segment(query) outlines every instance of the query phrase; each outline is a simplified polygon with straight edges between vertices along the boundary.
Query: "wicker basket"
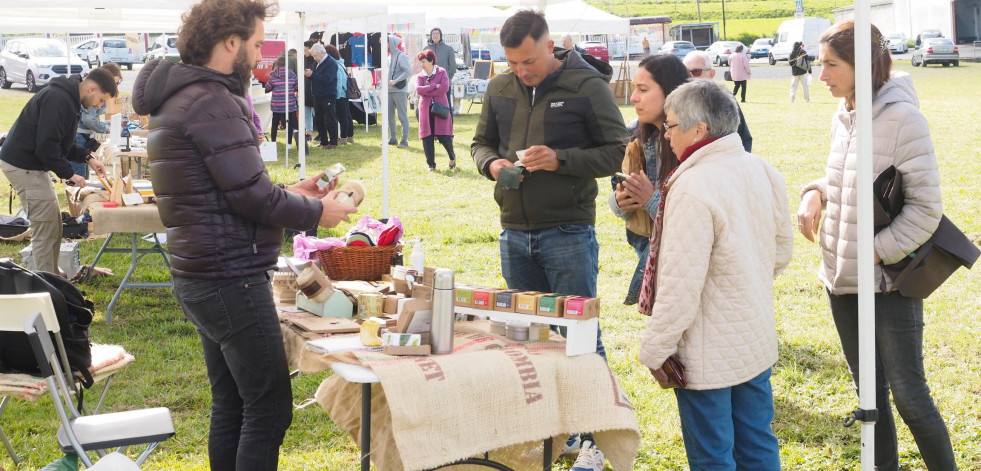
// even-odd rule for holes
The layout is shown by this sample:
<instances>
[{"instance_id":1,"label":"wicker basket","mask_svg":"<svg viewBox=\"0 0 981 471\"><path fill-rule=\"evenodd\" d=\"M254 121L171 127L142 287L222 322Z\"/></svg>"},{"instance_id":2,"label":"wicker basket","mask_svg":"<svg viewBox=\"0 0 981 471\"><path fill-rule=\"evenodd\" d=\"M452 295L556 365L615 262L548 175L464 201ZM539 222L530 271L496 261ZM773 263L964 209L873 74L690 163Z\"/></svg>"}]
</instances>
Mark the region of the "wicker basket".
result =
<instances>
[{"instance_id":1,"label":"wicker basket","mask_svg":"<svg viewBox=\"0 0 981 471\"><path fill-rule=\"evenodd\" d=\"M317 251L317 255L327 276L332 280L340 281L347 280L353 280L376 281L381 279L382 275L388 272L391 265L391 258L402 249L402 245L388 245L386 246L355 246L335 247L325 250Z\"/></svg>"}]
</instances>

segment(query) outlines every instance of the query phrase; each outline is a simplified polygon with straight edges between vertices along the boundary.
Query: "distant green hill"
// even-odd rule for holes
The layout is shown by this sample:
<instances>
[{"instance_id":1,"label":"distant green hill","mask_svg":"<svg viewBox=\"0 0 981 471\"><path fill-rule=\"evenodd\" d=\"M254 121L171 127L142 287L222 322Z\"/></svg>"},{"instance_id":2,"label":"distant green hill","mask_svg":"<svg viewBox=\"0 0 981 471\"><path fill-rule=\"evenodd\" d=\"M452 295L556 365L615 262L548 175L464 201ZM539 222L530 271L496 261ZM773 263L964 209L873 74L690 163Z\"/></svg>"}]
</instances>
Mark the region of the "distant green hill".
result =
<instances>
[{"instance_id":1,"label":"distant green hill","mask_svg":"<svg viewBox=\"0 0 981 471\"><path fill-rule=\"evenodd\" d=\"M757 38L773 36L782 21L793 18L796 6L795 0L725 0L725 33L728 38L748 44ZM670 16L673 24L697 22L699 17L695 0L585 0L590 4L603 10L622 17L633 17L665 15ZM805 16L821 16L833 20L832 9L854 4L845 0L804 0L803 4ZM722 0L700 0L701 18L703 22L719 22L719 33L723 35L722 14Z\"/></svg>"}]
</instances>

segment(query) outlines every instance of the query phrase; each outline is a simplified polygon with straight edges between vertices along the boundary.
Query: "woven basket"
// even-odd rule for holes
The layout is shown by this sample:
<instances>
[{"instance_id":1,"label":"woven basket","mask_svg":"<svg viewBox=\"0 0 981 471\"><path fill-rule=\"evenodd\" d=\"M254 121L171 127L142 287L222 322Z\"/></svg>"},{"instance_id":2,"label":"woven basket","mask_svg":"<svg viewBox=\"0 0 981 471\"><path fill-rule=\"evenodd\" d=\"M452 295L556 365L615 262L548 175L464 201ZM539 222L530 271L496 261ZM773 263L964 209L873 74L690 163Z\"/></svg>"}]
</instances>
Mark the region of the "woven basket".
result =
<instances>
[{"instance_id":1,"label":"woven basket","mask_svg":"<svg viewBox=\"0 0 981 471\"><path fill-rule=\"evenodd\" d=\"M338 281L351 280L376 281L381 279L382 275L388 272L391 265L391 258L402 249L402 245L388 245L386 246L355 246L333 247L329 249L317 251L317 255L328 278Z\"/></svg>"}]
</instances>

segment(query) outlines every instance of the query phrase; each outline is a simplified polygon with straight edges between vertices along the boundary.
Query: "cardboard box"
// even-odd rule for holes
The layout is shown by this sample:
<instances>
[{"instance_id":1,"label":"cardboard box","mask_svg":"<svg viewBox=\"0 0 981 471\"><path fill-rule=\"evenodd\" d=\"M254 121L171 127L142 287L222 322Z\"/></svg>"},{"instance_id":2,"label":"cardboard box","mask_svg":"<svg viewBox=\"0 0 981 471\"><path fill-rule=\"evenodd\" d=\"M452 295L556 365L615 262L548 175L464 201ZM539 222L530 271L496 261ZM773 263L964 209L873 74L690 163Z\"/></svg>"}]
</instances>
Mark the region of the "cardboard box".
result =
<instances>
[{"instance_id":1,"label":"cardboard box","mask_svg":"<svg viewBox=\"0 0 981 471\"><path fill-rule=\"evenodd\" d=\"M431 345L417 345L415 346L383 346L382 353L395 356L427 356L431 354Z\"/></svg>"},{"instance_id":2,"label":"cardboard box","mask_svg":"<svg viewBox=\"0 0 981 471\"><path fill-rule=\"evenodd\" d=\"M423 299L431 301L433 294L433 287L417 283L413 285L411 292L411 298Z\"/></svg>"},{"instance_id":3,"label":"cardboard box","mask_svg":"<svg viewBox=\"0 0 981 471\"><path fill-rule=\"evenodd\" d=\"M563 316L570 319L583 320L599 317L600 313L600 298L589 298L576 296L565 300L565 308Z\"/></svg>"},{"instance_id":4,"label":"cardboard box","mask_svg":"<svg viewBox=\"0 0 981 471\"><path fill-rule=\"evenodd\" d=\"M473 293L475 288L471 286L459 283L455 284L454 304L457 306L466 307L473 307Z\"/></svg>"},{"instance_id":5,"label":"cardboard box","mask_svg":"<svg viewBox=\"0 0 981 471\"><path fill-rule=\"evenodd\" d=\"M515 304L515 311L513 312L536 315L537 314L538 304L538 297L543 293L535 291L529 291L516 294L518 295Z\"/></svg>"},{"instance_id":6,"label":"cardboard box","mask_svg":"<svg viewBox=\"0 0 981 471\"><path fill-rule=\"evenodd\" d=\"M435 272L439 267L433 267L425 266L424 270L422 283L428 286L433 286L435 274Z\"/></svg>"},{"instance_id":7,"label":"cardboard box","mask_svg":"<svg viewBox=\"0 0 981 471\"><path fill-rule=\"evenodd\" d=\"M383 314L398 314L398 302L400 298L404 300L404 295L396 294L390 294L385 296L383 303Z\"/></svg>"},{"instance_id":8,"label":"cardboard box","mask_svg":"<svg viewBox=\"0 0 981 471\"><path fill-rule=\"evenodd\" d=\"M502 290L495 288L485 288L481 289L478 289L473 292L473 297L472 302L474 308L479 309L492 310L496 302L496 294Z\"/></svg>"},{"instance_id":9,"label":"cardboard box","mask_svg":"<svg viewBox=\"0 0 981 471\"><path fill-rule=\"evenodd\" d=\"M514 312L517 301L517 296L520 291L518 290L504 290L495 293L495 299L494 310L505 312Z\"/></svg>"},{"instance_id":10,"label":"cardboard box","mask_svg":"<svg viewBox=\"0 0 981 471\"><path fill-rule=\"evenodd\" d=\"M537 314L542 316L555 317L562 317L563 314L564 304L567 297L552 293L539 295Z\"/></svg>"}]
</instances>

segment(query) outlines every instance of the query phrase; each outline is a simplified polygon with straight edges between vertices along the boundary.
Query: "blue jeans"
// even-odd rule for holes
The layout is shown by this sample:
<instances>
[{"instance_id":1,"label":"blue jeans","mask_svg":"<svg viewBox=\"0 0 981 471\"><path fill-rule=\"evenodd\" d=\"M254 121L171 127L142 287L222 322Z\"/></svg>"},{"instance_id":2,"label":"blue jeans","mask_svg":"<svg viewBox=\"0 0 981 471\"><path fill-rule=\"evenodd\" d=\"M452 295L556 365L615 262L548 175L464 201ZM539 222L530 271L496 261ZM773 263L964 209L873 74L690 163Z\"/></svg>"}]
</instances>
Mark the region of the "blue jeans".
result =
<instances>
[{"instance_id":1,"label":"blue jeans","mask_svg":"<svg viewBox=\"0 0 981 471\"><path fill-rule=\"evenodd\" d=\"M69 161L74 173L81 176L87 180L89 176L89 165L85 162L79 162ZM86 141L86 136L77 132L75 141L79 146L84 146Z\"/></svg>"},{"instance_id":2,"label":"blue jeans","mask_svg":"<svg viewBox=\"0 0 981 471\"><path fill-rule=\"evenodd\" d=\"M292 418L292 392L282 336L267 273L217 280L202 280L173 276L173 291L186 316L195 327L200 336L212 392L211 425L209 435L209 457L211 469L216 471L275 470L278 464L279 449Z\"/></svg>"},{"instance_id":3,"label":"blue jeans","mask_svg":"<svg viewBox=\"0 0 981 471\"><path fill-rule=\"evenodd\" d=\"M627 230L626 235L627 241L634 249L638 258L638 262L633 273L624 304L629 305L637 304L649 253L650 239L649 237L637 234Z\"/></svg>"},{"instance_id":4,"label":"blue jeans","mask_svg":"<svg viewBox=\"0 0 981 471\"><path fill-rule=\"evenodd\" d=\"M772 431L771 424L774 417L774 408L770 381L771 369L767 369L756 377L744 383L731 387L709 390L675 389L687 457L691 471L751 470L756 471L780 471L780 465L778 440Z\"/></svg>"},{"instance_id":5,"label":"blue jeans","mask_svg":"<svg viewBox=\"0 0 981 471\"><path fill-rule=\"evenodd\" d=\"M593 225L562 225L546 229L527 231L504 229L500 235L500 246L502 273L509 289L515 289L591 297L596 297L598 270L598 244ZM601 338L601 331L598 327L597 340L597 353L606 358L605 350Z\"/></svg>"},{"instance_id":6,"label":"blue jeans","mask_svg":"<svg viewBox=\"0 0 981 471\"><path fill-rule=\"evenodd\" d=\"M876 405L879 415L875 427L875 465L879 471L891 471L899 469L895 422L889 398L890 390L897 409L913 436L927 468L932 471L957 469L947 428L934 402L925 378L922 349L923 319L923 299L906 297L896 292L875 294L876 394ZM828 293L829 302L844 354L855 383L859 382L858 355L858 318L857 295L835 295Z\"/></svg>"}]
</instances>

